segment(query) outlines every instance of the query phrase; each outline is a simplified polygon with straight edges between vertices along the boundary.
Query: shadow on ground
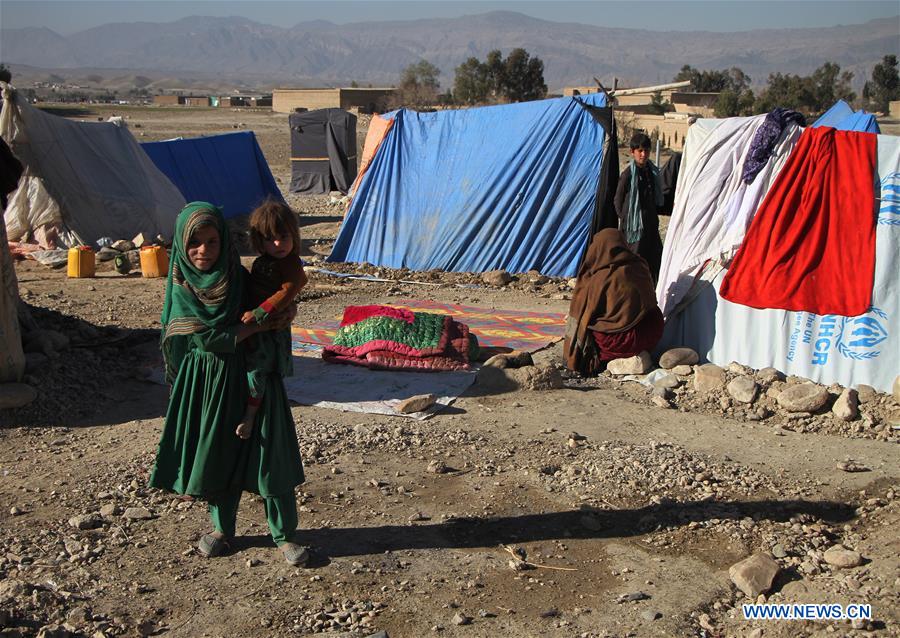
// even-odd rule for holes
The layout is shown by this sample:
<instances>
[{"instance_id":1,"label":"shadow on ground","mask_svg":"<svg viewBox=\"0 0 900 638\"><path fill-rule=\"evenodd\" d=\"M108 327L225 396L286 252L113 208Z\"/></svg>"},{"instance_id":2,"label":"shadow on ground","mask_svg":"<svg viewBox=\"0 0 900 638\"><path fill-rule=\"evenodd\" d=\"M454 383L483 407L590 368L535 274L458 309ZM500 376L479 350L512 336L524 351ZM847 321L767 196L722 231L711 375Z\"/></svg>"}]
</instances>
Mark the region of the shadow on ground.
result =
<instances>
[{"instance_id":1,"label":"shadow on ground","mask_svg":"<svg viewBox=\"0 0 900 638\"><path fill-rule=\"evenodd\" d=\"M142 381L144 367L151 367L159 356L159 331L154 329L129 329L96 325L77 317L35 306L26 305L28 310L23 333L23 345L26 352L27 364L24 382L37 390L37 398L25 407L0 411L0 427L77 427L121 423L136 419L149 419L164 415L166 407L167 388Z\"/></svg>"},{"instance_id":2,"label":"shadow on ground","mask_svg":"<svg viewBox=\"0 0 900 638\"><path fill-rule=\"evenodd\" d=\"M653 505L633 509L599 510L589 508L548 513L486 518L474 517L454 519L439 523L361 527L307 529L300 532L300 542L312 547L324 557L332 558L416 549L462 549L495 547L499 545L552 540L626 538L642 535L659 528L671 528L714 519L738 520L745 518L783 522L797 516L804 515L834 523L846 522L854 517L854 509L850 504L836 501L776 500L756 501L694 501ZM257 535L237 538L236 549L271 545L271 540L266 536Z\"/></svg>"}]
</instances>

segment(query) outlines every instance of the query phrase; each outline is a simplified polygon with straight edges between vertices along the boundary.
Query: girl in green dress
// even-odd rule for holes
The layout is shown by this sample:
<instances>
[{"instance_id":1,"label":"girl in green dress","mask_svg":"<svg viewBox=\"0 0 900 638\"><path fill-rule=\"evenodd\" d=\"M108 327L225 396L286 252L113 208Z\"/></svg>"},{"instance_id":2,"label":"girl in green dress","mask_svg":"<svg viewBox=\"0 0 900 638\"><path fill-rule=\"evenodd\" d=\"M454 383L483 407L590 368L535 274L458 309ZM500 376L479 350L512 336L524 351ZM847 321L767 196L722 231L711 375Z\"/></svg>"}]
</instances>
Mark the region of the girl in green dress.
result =
<instances>
[{"instance_id":1,"label":"girl in green dress","mask_svg":"<svg viewBox=\"0 0 900 638\"><path fill-rule=\"evenodd\" d=\"M177 217L162 317L162 349L171 395L150 486L206 499L215 531L202 537L198 546L202 554L214 557L226 549L235 532L236 515L242 489L263 495L272 537L290 563L302 566L309 557L305 549L291 541L298 522L294 490L304 479L295 430L281 377L270 379L252 437L245 441L236 436L235 429L243 416L247 391L247 377L243 341L259 331L283 327L283 321L272 321L270 326L240 323L247 273L241 266L220 209L206 202L194 202L185 207Z\"/></svg>"}]
</instances>

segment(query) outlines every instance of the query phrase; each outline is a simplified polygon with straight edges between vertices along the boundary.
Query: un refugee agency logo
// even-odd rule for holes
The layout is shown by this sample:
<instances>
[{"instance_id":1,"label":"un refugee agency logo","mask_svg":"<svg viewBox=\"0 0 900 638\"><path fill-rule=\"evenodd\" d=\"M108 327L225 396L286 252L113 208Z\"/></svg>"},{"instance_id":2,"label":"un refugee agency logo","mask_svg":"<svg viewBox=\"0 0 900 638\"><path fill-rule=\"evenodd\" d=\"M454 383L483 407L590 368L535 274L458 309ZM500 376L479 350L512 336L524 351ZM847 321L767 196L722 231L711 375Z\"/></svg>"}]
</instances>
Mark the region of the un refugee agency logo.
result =
<instances>
[{"instance_id":1,"label":"un refugee agency logo","mask_svg":"<svg viewBox=\"0 0 900 638\"><path fill-rule=\"evenodd\" d=\"M900 172L893 172L884 178L881 182L881 201L877 221L878 224L887 225L900 226Z\"/></svg>"},{"instance_id":2,"label":"un refugee agency logo","mask_svg":"<svg viewBox=\"0 0 900 638\"><path fill-rule=\"evenodd\" d=\"M831 350L836 349L841 356L856 361L865 361L877 358L881 354L880 345L890 336L886 327L889 316L881 309L873 307L865 315L850 318L828 315L821 318L818 328L818 333L813 345L814 350L811 363L815 365L826 365Z\"/></svg>"}]
</instances>

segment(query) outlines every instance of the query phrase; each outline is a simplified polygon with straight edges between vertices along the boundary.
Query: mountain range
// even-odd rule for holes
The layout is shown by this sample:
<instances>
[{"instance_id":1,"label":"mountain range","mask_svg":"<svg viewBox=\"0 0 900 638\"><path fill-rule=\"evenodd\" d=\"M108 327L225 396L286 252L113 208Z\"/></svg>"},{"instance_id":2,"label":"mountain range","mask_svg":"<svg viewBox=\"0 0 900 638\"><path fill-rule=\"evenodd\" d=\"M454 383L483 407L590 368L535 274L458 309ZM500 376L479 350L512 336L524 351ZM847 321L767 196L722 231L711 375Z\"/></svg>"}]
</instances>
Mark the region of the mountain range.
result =
<instances>
[{"instance_id":1,"label":"mountain range","mask_svg":"<svg viewBox=\"0 0 900 638\"><path fill-rule=\"evenodd\" d=\"M733 33L638 30L546 21L513 12L502 11L454 18L336 24L324 21L305 22L290 26L272 26L241 17L222 18L197 16L166 23L109 23L65 36L46 28L0 29L0 59L15 71L23 64L32 72L39 69L68 70L88 69L103 77L141 73L155 78L164 75L174 82L211 78L254 85L337 86L355 82L377 86L395 84L403 67L424 58L439 67L442 87L452 87L454 68L471 55L483 59L489 50L521 47L544 60L546 84L553 90L568 85L590 85L594 76L609 84L617 76L621 87L670 81L684 63L702 69L741 68L761 87L771 72L809 73L827 60L855 73L854 85L860 85L884 54L899 54L898 18L879 19L863 24L825 28L757 30Z\"/></svg>"}]
</instances>

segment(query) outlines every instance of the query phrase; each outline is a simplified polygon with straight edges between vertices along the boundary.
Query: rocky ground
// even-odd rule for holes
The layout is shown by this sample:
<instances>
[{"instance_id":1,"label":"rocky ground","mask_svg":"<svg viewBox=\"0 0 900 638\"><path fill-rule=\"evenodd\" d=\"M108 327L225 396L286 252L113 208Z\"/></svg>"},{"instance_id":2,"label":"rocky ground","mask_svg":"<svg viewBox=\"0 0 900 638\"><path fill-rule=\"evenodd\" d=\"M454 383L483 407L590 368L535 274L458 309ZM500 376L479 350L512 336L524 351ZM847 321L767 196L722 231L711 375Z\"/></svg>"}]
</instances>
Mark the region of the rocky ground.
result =
<instances>
[{"instance_id":1,"label":"rocky ground","mask_svg":"<svg viewBox=\"0 0 900 638\"><path fill-rule=\"evenodd\" d=\"M75 280L32 262L17 263L20 291L35 323L29 334L29 382L39 396L25 408L0 411L0 636L367 636L382 632L396 636L751 636L900 635L900 465L897 398L865 388L818 387L773 371L697 366L689 352L673 353L661 361L625 361L593 380L562 373L558 345L533 356L548 384L526 384L518 371L485 367L475 385L449 409L425 422L299 406L293 408L308 481L298 492L303 543L311 547L314 561L305 570L287 566L268 538L262 505L247 494L238 515L239 541L231 554L208 561L192 549L209 524L203 504L146 488L166 405L166 389L143 380L157 348L163 281L118 274L105 262L94 279ZM345 281L314 272L303 295L298 324L336 316L345 305L415 297L501 308L566 312L571 282L522 273L502 285L499 276L403 272L371 267L328 264L331 269L378 275L389 282ZM231 118L256 131L277 178L286 183L286 116L215 110L199 124L148 110L129 114L148 138L226 130ZM740 605L756 601L872 604L873 621L744 621ZM344 209L337 198L290 198L302 219L306 258L315 267L330 248ZM647 385L625 379L628 373L643 373L665 364Z\"/></svg>"}]
</instances>

